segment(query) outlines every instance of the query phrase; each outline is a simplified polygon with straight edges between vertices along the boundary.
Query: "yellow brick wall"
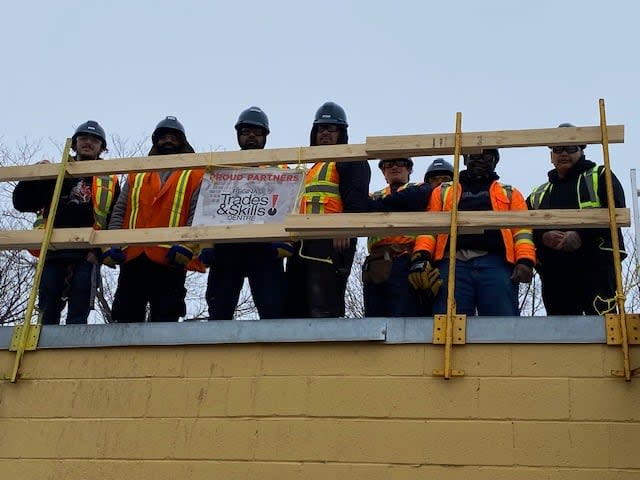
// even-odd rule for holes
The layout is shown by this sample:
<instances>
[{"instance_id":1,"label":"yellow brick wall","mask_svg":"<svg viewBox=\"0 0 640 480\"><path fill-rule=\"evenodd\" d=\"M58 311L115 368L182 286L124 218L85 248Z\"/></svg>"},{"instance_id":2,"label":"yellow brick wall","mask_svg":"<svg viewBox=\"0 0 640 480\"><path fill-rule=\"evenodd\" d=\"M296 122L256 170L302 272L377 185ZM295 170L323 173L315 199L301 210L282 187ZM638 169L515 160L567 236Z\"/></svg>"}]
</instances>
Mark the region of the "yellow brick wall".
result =
<instances>
[{"instance_id":1,"label":"yellow brick wall","mask_svg":"<svg viewBox=\"0 0 640 480\"><path fill-rule=\"evenodd\" d=\"M20 480L77 479L192 480L226 479L325 480L329 479L404 480L422 479L467 480L640 480L640 378L629 383L609 376L610 369L621 369L621 349L599 345L470 345L455 348L453 367L466 370L466 376L448 381L430 376L433 368L442 368L442 347L427 345L392 345L357 343L318 343L61 349L26 352L20 381L0 383L0 478ZM13 353L1 351L0 367L5 375L12 369ZM632 349L633 366L640 362L640 351Z\"/></svg>"}]
</instances>

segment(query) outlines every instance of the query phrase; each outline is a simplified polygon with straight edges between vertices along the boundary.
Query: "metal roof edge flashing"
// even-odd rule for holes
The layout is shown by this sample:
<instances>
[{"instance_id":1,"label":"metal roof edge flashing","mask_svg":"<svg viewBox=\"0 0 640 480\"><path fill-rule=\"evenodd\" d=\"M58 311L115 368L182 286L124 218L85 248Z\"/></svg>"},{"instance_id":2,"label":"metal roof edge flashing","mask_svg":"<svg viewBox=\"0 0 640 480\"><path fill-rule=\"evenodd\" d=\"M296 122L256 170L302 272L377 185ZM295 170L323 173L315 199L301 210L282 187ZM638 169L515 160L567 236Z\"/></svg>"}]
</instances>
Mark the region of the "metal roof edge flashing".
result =
<instances>
[{"instance_id":1,"label":"metal roof edge flashing","mask_svg":"<svg viewBox=\"0 0 640 480\"><path fill-rule=\"evenodd\" d=\"M56 326L58 325L43 325L38 348L84 348L99 347L259 343L354 342L372 341L393 344L432 344L433 317L411 318L317 319L294 319L247 321L191 321L175 323L142 323ZM605 323L603 317L597 316L544 317L467 317L466 344L515 343L554 344L606 343ZM13 327L0 328L0 349L8 350L10 344Z\"/></svg>"}]
</instances>

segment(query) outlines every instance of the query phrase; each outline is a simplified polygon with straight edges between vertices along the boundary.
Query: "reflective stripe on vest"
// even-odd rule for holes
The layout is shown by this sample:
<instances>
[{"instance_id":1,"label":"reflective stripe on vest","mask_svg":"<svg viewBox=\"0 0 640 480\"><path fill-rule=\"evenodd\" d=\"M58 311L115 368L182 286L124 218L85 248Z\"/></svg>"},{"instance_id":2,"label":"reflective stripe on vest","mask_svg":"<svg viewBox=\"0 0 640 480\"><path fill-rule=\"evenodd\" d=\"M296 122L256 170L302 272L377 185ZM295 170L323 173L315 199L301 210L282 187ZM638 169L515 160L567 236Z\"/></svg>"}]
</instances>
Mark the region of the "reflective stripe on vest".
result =
<instances>
[{"instance_id":1,"label":"reflective stripe on vest","mask_svg":"<svg viewBox=\"0 0 640 480\"><path fill-rule=\"evenodd\" d=\"M342 202L339 190L338 175L335 162L325 162L323 163L314 165L305 178L305 187L302 199L304 205L305 213L318 214L325 214L327 209L330 212L337 211L342 211ZM326 209L326 205L331 202L334 203L334 208Z\"/></svg>"},{"instance_id":2,"label":"reflective stripe on vest","mask_svg":"<svg viewBox=\"0 0 640 480\"><path fill-rule=\"evenodd\" d=\"M114 198L115 191L118 180L117 176L113 175L114 176L98 176L93 178L92 191L94 222L94 229L103 229L107 228L107 220Z\"/></svg>"},{"instance_id":3,"label":"reflective stripe on vest","mask_svg":"<svg viewBox=\"0 0 640 480\"><path fill-rule=\"evenodd\" d=\"M185 198L185 193L192 170L184 170L181 173L177 183L171 208L171 212L168 226L173 227L180 226L181 214ZM131 197L131 209L128 227L130 229L135 229L136 227L139 210L139 206L140 194L146 173L138 173L135 177L133 185L130 191Z\"/></svg>"},{"instance_id":4,"label":"reflective stripe on vest","mask_svg":"<svg viewBox=\"0 0 640 480\"><path fill-rule=\"evenodd\" d=\"M599 176L598 167L595 166L579 175L576 187L576 193L578 200L578 205L580 209L589 208L600 208L602 205L600 201L598 192L599 182ZM550 182L548 182L534 189L530 196L531 209L539 209L545 194L554 187Z\"/></svg>"},{"instance_id":5,"label":"reflective stripe on vest","mask_svg":"<svg viewBox=\"0 0 640 480\"><path fill-rule=\"evenodd\" d=\"M180 226L182 208L184 203L185 193L192 170L184 170L181 174L176 186L176 190L172 204L171 217L170 215L169 226L172 227Z\"/></svg>"},{"instance_id":6,"label":"reflective stripe on vest","mask_svg":"<svg viewBox=\"0 0 640 480\"><path fill-rule=\"evenodd\" d=\"M548 182L539 186L534 189L530 196L530 203L532 209L539 209L542 199L546 193L549 188L551 187L551 183Z\"/></svg>"}]
</instances>

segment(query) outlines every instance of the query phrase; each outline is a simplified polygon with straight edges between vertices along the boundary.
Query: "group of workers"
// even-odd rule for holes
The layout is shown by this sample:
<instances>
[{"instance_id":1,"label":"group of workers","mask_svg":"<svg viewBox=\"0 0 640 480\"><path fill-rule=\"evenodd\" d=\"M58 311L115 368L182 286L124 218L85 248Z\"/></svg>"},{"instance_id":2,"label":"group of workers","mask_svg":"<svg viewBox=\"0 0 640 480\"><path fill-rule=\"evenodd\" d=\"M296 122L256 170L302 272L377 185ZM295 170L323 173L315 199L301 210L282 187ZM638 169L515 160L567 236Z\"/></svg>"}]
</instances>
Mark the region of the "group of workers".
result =
<instances>
[{"instance_id":1,"label":"group of workers","mask_svg":"<svg viewBox=\"0 0 640 480\"><path fill-rule=\"evenodd\" d=\"M186 272L209 269L206 296L211 320L232 320L246 277L260 318L336 318L345 316L345 293L356 250L357 238L275 242L114 246L100 250L59 249L47 251L39 293L39 307L43 324L59 324L62 310L68 305L66 324L86 324L102 265L121 268L111 312L112 322L175 321L186 315ZM518 284L531 282L535 267L541 278L543 301L548 315L604 314L615 309L615 280L610 229L534 230L526 228L505 228L457 236L456 250L455 301L457 314L490 316L519 316ZM121 187L116 175L65 179L53 224L57 228L127 229L188 226L192 224L204 169L166 170L128 174ZM388 185L383 189L369 194L371 170L367 161L318 162L306 172L299 208L302 214L384 211L450 211L453 203L453 166L441 157L434 160L425 173L424 182L410 183L414 164L411 158L380 159L378 165ZM448 234L423 234L368 238L368 255L362 267L365 316L427 316L446 313L449 243ZM552 168L545 183L533 190L527 199L513 186L500 182L496 167L501 156L496 148L463 156L465 169L460 172L457 203L459 211L607 208L604 168L585 158L586 144L550 147ZM348 144L348 124L344 108L328 101L317 110L310 130L310 146ZM19 181L12 196L16 210L37 213L36 227L41 228L48 222L55 180ZM182 124L171 115L156 124L149 156L194 153ZM238 144L241 150L264 149L270 129L267 115L257 106L242 111L235 125ZM107 134L96 121L90 120L77 127L71 140L75 161L100 159L107 150ZM615 207L625 207L623 188L613 176ZM625 247L619 234L622 258Z\"/></svg>"}]
</instances>

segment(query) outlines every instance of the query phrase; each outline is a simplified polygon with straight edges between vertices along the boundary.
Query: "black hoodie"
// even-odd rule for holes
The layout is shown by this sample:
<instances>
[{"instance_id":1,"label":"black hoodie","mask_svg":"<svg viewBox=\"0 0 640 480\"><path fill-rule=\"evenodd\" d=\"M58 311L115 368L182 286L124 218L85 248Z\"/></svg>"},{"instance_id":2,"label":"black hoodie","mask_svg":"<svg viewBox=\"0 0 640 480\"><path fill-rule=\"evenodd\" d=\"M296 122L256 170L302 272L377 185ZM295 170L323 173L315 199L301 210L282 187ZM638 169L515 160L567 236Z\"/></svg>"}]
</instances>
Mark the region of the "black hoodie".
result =
<instances>
[{"instance_id":1,"label":"black hoodie","mask_svg":"<svg viewBox=\"0 0 640 480\"><path fill-rule=\"evenodd\" d=\"M611 252L612 240L609 228L590 228L586 229L566 229L561 231L573 230L578 232L581 238L582 246L574 252L564 252L545 247L542 241L542 235L551 229L534 229L534 240L539 261L543 265L552 265L560 267L577 263L597 261L613 262ZM579 209L578 188L578 182L581 174L597 165L583 156L569 171L567 175L561 179L555 169L548 172L550 187L543 196L539 209ZM598 170L599 175L598 184L598 196L603 209L608 207L604 167L600 166ZM624 191L618 179L612 173L614 201L616 208L625 208ZM622 258L626 258L621 230L618 229L619 244ZM531 196L527 200L527 205L531 210Z\"/></svg>"}]
</instances>

